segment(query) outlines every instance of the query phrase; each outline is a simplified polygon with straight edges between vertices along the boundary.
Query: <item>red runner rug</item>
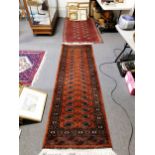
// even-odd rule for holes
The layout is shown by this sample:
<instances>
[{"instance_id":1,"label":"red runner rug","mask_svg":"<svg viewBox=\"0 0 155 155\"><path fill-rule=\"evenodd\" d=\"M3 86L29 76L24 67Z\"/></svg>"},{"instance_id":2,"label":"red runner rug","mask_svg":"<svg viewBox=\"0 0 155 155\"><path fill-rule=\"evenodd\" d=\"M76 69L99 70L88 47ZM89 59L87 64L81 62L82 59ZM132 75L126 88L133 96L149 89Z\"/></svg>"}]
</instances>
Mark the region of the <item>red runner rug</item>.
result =
<instances>
[{"instance_id":1,"label":"red runner rug","mask_svg":"<svg viewBox=\"0 0 155 155\"><path fill-rule=\"evenodd\" d=\"M75 43L73 44L81 43L79 44L84 43L86 44L91 43L102 43L102 39L98 31L92 18L90 18L86 21L70 21L70 20L66 18L64 22L64 26L63 41L66 44L71 44Z\"/></svg>"},{"instance_id":2,"label":"red runner rug","mask_svg":"<svg viewBox=\"0 0 155 155\"><path fill-rule=\"evenodd\" d=\"M53 99L51 106L47 128L44 140L43 148L97 148L101 148L112 147L104 106L98 77L95 62L93 55L92 45L75 46L71 46L63 45L61 58L58 70L56 83L54 92Z\"/></svg>"}]
</instances>

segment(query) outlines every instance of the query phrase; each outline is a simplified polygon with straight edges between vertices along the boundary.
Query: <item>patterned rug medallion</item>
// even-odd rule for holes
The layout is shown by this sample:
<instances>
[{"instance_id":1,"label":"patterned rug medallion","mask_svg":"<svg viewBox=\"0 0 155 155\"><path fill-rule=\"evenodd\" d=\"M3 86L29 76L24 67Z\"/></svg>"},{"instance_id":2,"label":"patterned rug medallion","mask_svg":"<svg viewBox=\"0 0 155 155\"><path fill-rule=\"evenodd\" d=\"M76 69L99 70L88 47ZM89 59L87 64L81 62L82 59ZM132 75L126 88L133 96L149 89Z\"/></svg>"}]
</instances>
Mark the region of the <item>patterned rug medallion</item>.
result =
<instances>
[{"instance_id":1,"label":"patterned rug medallion","mask_svg":"<svg viewBox=\"0 0 155 155\"><path fill-rule=\"evenodd\" d=\"M20 52L19 50L19 80L20 84L28 86L30 86L34 80L35 77L36 79L36 74L41 65L45 52L43 51L25 51L21 50Z\"/></svg>"},{"instance_id":2,"label":"patterned rug medallion","mask_svg":"<svg viewBox=\"0 0 155 155\"><path fill-rule=\"evenodd\" d=\"M102 39L99 32L98 31L92 18L90 18L86 21L70 21L70 20L66 18L64 24L63 42L65 44L74 44L72 43L76 44L81 43L79 44L84 43L86 44L91 43L102 43Z\"/></svg>"},{"instance_id":3,"label":"patterned rug medallion","mask_svg":"<svg viewBox=\"0 0 155 155\"><path fill-rule=\"evenodd\" d=\"M48 123L44 140L43 148L101 148L112 147L104 107L97 73L94 59L93 54L92 45L75 46L71 46L63 45L61 57L57 75L57 79L54 92L53 99L50 110Z\"/></svg>"}]
</instances>

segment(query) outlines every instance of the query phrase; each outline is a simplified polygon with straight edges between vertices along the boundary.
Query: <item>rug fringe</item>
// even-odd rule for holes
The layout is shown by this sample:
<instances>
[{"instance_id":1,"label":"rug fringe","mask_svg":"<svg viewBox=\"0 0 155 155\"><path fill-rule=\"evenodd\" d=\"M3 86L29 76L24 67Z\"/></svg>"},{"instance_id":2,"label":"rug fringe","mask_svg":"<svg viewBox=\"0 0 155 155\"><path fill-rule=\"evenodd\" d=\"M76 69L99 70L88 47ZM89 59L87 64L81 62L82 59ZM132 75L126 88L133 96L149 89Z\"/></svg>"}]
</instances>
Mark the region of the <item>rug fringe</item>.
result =
<instances>
[{"instance_id":1,"label":"rug fringe","mask_svg":"<svg viewBox=\"0 0 155 155\"><path fill-rule=\"evenodd\" d=\"M94 44L94 42L63 42L64 45L90 45Z\"/></svg>"},{"instance_id":2,"label":"rug fringe","mask_svg":"<svg viewBox=\"0 0 155 155\"><path fill-rule=\"evenodd\" d=\"M41 155L118 155L111 149L113 148L108 148L104 149L42 149L42 151L38 154Z\"/></svg>"}]
</instances>

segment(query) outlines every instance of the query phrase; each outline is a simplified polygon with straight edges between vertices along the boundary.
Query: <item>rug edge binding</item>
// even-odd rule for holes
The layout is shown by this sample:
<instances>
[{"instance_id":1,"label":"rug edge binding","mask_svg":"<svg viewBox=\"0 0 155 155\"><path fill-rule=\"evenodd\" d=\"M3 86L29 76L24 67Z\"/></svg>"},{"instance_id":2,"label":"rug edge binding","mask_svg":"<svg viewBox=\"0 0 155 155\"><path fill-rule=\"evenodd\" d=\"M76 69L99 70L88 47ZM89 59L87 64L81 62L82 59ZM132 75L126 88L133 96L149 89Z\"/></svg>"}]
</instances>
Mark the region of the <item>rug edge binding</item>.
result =
<instances>
[{"instance_id":1,"label":"rug edge binding","mask_svg":"<svg viewBox=\"0 0 155 155\"><path fill-rule=\"evenodd\" d=\"M42 149L40 153L37 155L84 155L82 154L87 155L117 155L113 150L112 148L107 148L103 149Z\"/></svg>"},{"instance_id":2,"label":"rug edge binding","mask_svg":"<svg viewBox=\"0 0 155 155\"><path fill-rule=\"evenodd\" d=\"M31 86L34 86L34 82L35 84L38 79L40 74L40 72L42 67L46 59L46 57L47 53L45 52L42 60L40 65L39 66L39 67L33 79Z\"/></svg>"},{"instance_id":3,"label":"rug edge binding","mask_svg":"<svg viewBox=\"0 0 155 155\"><path fill-rule=\"evenodd\" d=\"M70 46L75 45L93 45L95 43L93 42L64 42L61 44L68 45L72 45Z\"/></svg>"}]
</instances>

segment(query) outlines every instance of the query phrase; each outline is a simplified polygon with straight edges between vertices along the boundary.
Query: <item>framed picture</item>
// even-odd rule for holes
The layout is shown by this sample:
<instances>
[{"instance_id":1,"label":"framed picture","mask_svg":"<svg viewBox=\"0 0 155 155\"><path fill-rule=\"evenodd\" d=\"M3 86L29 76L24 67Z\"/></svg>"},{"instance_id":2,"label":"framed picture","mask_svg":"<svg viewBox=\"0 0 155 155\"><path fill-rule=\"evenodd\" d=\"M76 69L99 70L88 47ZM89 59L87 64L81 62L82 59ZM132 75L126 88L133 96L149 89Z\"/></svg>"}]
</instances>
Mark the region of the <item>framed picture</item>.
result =
<instances>
[{"instance_id":1,"label":"framed picture","mask_svg":"<svg viewBox=\"0 0 155 155\"><path fill-rule=\"evenodd\" d=\"M89 16L89 3L79 3L79 10L81 8L82 9L86 9L87 11L87 16Z\"/></svg>"},{"instance_id":2,"label":"framed picture","mask_svg":"<svg viewBox=\"0 0 155 155\"><path fill-rule=\"evenodd\" d=\"M70 20L78 20L78 12L76 11L71 11L73 12L69 12L69 16Z\"/></svg>"},{"instance_id":3,"label":"framed picture","mask_svg":"<svg viewBox=\"0 0 155 155\"><path fill-rule=\"evenodd\" d=\"M79 9L78 12L78 20L83 21L83 20L87 20L87 10L85 9Z\"/></svg>"},{"instance_id":4,"label":"framed picture","mask_svg":"<svg viewBox=\"0 0 155 155\"><path fill-rule=\"evenodd\" d=\"M43 113L46 100L47 96L47 94L43 92L33 89L26 87L25 86L22 90L22 91L19 98L19 118L23 119L27 119L40 122L42 119L42 117Z\"/></svg>"},{"instance_id":5,"label":"framed picture","mask_svg":"<svg viewBox=\"0 0 155 155\"><path fill-rule=\"evenodd\" d=\"M76 6L77 8L78 4L77 2L69 2L68 1L67 6Z\"/></svg>"}]
</instances>

